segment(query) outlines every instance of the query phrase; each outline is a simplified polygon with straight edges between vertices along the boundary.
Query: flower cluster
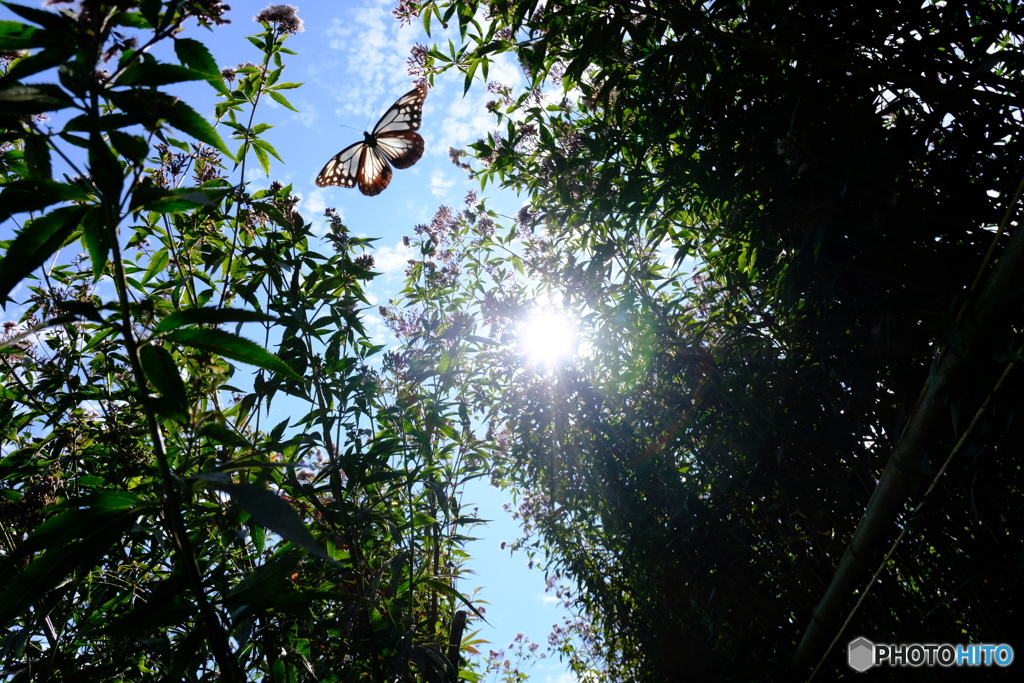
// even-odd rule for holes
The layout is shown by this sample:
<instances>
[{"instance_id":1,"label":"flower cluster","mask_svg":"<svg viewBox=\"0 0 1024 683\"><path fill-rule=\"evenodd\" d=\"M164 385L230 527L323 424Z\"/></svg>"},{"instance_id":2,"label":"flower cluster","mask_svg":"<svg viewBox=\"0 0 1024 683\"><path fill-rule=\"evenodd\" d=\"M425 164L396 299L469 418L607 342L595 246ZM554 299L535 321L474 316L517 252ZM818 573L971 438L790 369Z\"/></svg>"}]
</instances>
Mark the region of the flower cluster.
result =
<instances>
[{"instance_id":1,"label":"flower cluster","mask_svg":"<svg viewBox=\"0 0 1024 683\"><path fill-rule=\"evenodd\" d=\"M7 68L14 61L29 54L28 50L0 50L0 67Z\"/></svg>"},{"instance_id":2,"label":"flower cluster","mask_svg":"<svg viewBox=\"0 0 1024 683\"><path fill-rule=\"evenodd\" d=\"M408 340L419 334L423 328L423 321L422 314L416 310L403 311L394 306L387 307L381 306L378 311L388 328L394 333L397 338ZM403 368L405 360L403 357Z\"/></svg>"},{"instance_id":3,"label":"flower cluster","mask_svg":"<svg viewBox=\"0 0 1024 683\"><path fill-rule=\"evenodd\" d=\"M355 259L355 264L361 268L368 271L373 269L375 262L374 258L371 254L363 253Z\"/></svg>"},{"instance_id":4,"label":"flower cluster","mask_svg":"<svg viewBox=\"0 0 1024 683\"><path fill-rule=\"evenodd\" d=\"M487 91L493 94L499 95L504 105L509 106L513 103L513 98L511 97L512 87L495 81L490 81L487 85Z\"/></svg>"},{"instance_id":5,"label":"flower cluster","mask_svg":"<svg viewBox=\"0 0 1024 683\"><path fill-rule=\"evenodd\" d=\"M460 150L455 148L449 148L449 157L452 163L458 167L466 171L471 171L472 167L467 163L463 162L462 159L468 155L464 150Z\"/></svg>"},{"instance_id":6,"label":"flower cluster","mask_svg":"<svg viewBox=\"0 0 1024 683\"><path fill-rule=\"evenodd\" d=\"M392 14L397 21L399 21L401 26L406 26L411 24L412 20L419 17L419 10L415 0L399 0L397 6L392 9Z\"/></svg>"},{"instance_id":7,"label":"flower cluster","mask_svg":"<svg viewBox=\"0 0 1024 683\"><path fill-rule=\"evenodd\" d=\"M325 236L332 244L335 250L340 253L345 249L349 239L347 226L342 221L340 216L334 207L326 207L324 215L328 222L328 231Z\"/></svg>"},{"instance_id":8,"label":"flower cluster","mask_svg":"<svg viewBox=\"0 0 1024 683\"><path fill-rule=\"evenodd\" d=\"M407 73L411 76L417 78L423 78L426 72L426 61L428 50L426 46L418 43L415 43L410 50L410 55L407 59Z\"/></svg>"},{"instance_id":9,"label":"flower cluster","mask_svg":"<svg viewBox=\"0 0 1024 683\"><path fill-rule=\"evenodd\" d=\"M205 144L197 143L192 143L192 158L195 163L193 173L193 177L198 186L210 181L227 177L220 172L223 168L223 157L216 149Z\"/></svg>"},{"instance_id":10,"label":"flower cluster","mask_svg":"<svg viewBox=\"0 0 1024 683\"><path fill-rule=\"evenodd\" d=\"M303 25L303 21L297 17L298 8L290 5L270 5L264 9L254 17L254 21L270 25L282 34L295 34L304 31Z\"/></svg>"},{"instance_id":11,"label":"flower cluster","mask_svg":"<svg viewBox=\"0 0 1024 683\"><path fill-rule=\"evenodd\" d=\"M43 477L33 477L29 482L20 500L0 500L0 523L15 529L24 530L36 528L42 519L42 510L56 503L64 490L63 480L51 475Z\"/></svg>"},{"instance_id":12,"label":"flower cluster","mask_svg":"<svg viewBox=\"0 0 1024 683\"><path fill-rule=\"evenodd\" d=\"M433 243L436 248L442 248L450 244L451 239L456 233L459 226L459 220L457 215L449 206L441 206L436 211L429 225L416 225L415 232L419 235L426 235Z\"/></svg>"}]
</instances>

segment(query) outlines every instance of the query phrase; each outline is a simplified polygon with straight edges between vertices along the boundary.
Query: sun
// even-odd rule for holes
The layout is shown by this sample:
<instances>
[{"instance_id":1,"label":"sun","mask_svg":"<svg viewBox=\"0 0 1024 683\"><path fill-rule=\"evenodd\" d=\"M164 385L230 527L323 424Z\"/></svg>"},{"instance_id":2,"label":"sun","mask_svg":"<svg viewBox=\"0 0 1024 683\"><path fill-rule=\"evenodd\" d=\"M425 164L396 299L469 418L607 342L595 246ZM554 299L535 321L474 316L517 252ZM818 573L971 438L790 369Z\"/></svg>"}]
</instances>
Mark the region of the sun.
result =
<instances>
[{"instance_id":1,"label":"sun","mask_svg":"<svg viewBox=\"0 0 1024 683\"><path fill-rule=\"evenodd\" d=\"M520 334L520 346L528 358L535 363L552 366L572 356L577 340L577 334L570 320L565 315L547 309L535 312L526 323Z\"/></svg>"}]
</instances>

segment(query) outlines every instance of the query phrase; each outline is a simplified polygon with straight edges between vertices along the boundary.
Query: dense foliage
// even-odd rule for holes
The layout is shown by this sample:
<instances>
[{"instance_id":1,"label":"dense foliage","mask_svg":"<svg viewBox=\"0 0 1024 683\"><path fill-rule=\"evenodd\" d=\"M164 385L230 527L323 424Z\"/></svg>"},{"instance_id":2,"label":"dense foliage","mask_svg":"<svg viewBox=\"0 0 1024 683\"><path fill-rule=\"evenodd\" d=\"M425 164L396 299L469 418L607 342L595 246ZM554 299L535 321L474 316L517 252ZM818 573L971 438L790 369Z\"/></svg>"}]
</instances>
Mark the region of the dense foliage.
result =
<instances>
[{"instance_id":1,"label":"dense foliage","mask_svg":"<svg viewBox=\"0 0 1024 683\"><path fill-rule=\"evenodd\" d=\"M452 587L466 556L462 546L475 514L462 510L454 491L475 474L464 449L435 449L441 421L411 393L397 406L368 360L381 349L369 342L362 327L363 283L374 276L370 240L354 237L330 209L327 241L315 239L287 186L251 189L253 160L267 172L277 153L260 135L270 127L256 119L257 104L269 97L288 108L284 40L302 27L292 8L278 5L259 14L263 31L249 39L260 53L257 63L221 71L203 45L181 33L190 18L213 30L225 20L220 2L87 2L55 12L7 4L25 22L0 21L0 208L0 218L17 227L0 260L0 299L21 318L5 324L0 362L0 677L6 681L251 681L454 680L466 613L475 611ZM215 127L162 87L186 81L208 81L219 96ZM160 42L172 44L178 63L160 63L150 52Z\"/></svg>"},{"instance_id":2,"label":"dense foliage","mask_svg":"<svg viewBox=\"0 0 1024 683\"><path fill-rule=\"evenodd\" d=\"M412 270L402 306L388 311L394 328L405 337L406 381L414 387L427 366L443 374L449 400L489 419L493 478L517 491L529 534L521 545L543 553L554 583L567 579L583 645L563 641L579 675L632 681L785 679L809 674L834 638L846 634L822 666L830 679L849 675L844 644L858 635L880 642L1012 642L1020 616L1022 512L1021 407L1022 278L1018 194L1024 178L1020 137L1024 19L1019 3L999 1L905 3L604 1L558 2L402 2L399 17L459 26L462 41L421 51L428 73L459 69L469 89L496 58L519 60L527 86L488 83L502 131L473 146L478 178L526 193L530 202L507 228L472 195L463 211L444 210L417 235L423 258ZM514 336L532 309L544 306L563 312L579 329L581 352L552 369L526 362ZM844 633L843 623L868 585L872 591ZM962 671L930 668L928 680L953 680ZM913 673L896 669L871 674L902 678Z\"/></svg>"}]
</instances>

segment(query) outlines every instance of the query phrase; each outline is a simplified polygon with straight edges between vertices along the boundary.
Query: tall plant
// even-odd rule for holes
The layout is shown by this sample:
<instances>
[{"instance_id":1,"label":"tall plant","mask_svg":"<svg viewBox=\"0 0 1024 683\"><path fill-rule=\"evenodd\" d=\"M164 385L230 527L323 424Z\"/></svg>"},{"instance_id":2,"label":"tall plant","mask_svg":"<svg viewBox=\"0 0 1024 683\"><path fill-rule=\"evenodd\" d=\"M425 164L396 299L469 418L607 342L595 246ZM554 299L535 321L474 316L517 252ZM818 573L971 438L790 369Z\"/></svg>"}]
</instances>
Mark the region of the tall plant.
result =
<instances>
[{"instance_id":1,"label":"tall plant","mask_svg":"<svg viewBox=\"0 0 1024 683\"><path fill-rule=\"evenodd\" d=\"M210 28L226 22L220 2L89 2L56 13L7 4L24 22L0 21L4 74L0 80L0 218L18 226L0 261L0 299L23 299L19 320L5 323L0 366L0 664L8 681L63 680L75 675L97 680L455 680L466 610L477 610L452 587L465 557L463 528L475 521L461 510L455 491L473 472L441 450L413 405L391 401L369 359L382 349L368 341L362 326L363 284L374 276L368 239L353 237L331 209L326 244L316 238L287 186L250 190L252 159L269 174L271 158L280 159L255 115L266 96L291 109L284 92L299 85L282 81L286 38L302 29L293 7L271 6L257 17L263 30L249 40L262 54L257 64L220 71L202 43L181 34L188 18ZM183 81L208 81L217 92L216 127L161 87ZM160 63L149 51L160 42L172 43L178 63ZM65 256L79 242L85 255Z\"/></svg>"},{"instance_id":2,"label":"tall plant","mask_svg":"<svg viewBox=\"0 0 1024 683\"><path fill-rule=\"evenodd\" d=\"M421 51L426 72L460 71L469 90L501 55L520 62L526 86L488 82L500 131L473 145L478 178L528 194L515 230L482 225L476 202L441 237L467 245L445 268L461 267L462 281L450 294L424 277L408 292L429 320L460 320L459 357L450 354L453 394L494 418L495 475L528 497L534 544L548 554L548 567L572 578L611 672L624 680L673 680L681 670L698 679L752 680L848 670L841 653L827 647L845 631L887 642L1000 641L1012 634L1021 570L1014 540L1022 529L1018 443L1020 317L1021 245L1020 61L1024 16L1015 2L981 0L958 4L777 2L455 1L401 3L401 16L459 26L459 38ZM519 265L582 332L586 352L548 373L531 372L516 355L515 329L537 293L507 280L500 269ZM451 249L428 233L420 246L431 259ZM693 277L675 267L689 257L699 266ZM422 335L411 339L409 356L425 353ZM869 586L873 597L858 607L855 594ZM929 672L952 680L953 669Z\"/></svg>"}]
</instances>

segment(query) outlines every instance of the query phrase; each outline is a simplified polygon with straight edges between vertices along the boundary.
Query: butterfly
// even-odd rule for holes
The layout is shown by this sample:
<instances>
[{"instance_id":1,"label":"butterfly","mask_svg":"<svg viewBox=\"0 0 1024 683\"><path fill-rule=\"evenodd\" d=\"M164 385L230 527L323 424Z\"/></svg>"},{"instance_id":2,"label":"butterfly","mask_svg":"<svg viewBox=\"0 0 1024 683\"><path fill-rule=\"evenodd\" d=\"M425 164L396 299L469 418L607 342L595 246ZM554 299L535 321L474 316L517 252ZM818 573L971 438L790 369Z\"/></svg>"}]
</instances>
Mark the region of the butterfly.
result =
<instances>
[{"instance_id":1,"label":"butterfly","mask_svg":"<svg viewBox=\"0 0 1024 683\"><path fill-rule=\"evenodd\" d=\"M390 182L392 174L388 161L398 169L409 168L421 158L424 150L424 139L415 131L421 126L423 105L427 94L427 86L421 85L402 96L386 111L374 127L372 133L364 132L364 140L346 147L329 161L315 179L318 187L335 186L350 188L357 185L363 195L374 196L382 192Z\"/></svg>"}]
</instances>

